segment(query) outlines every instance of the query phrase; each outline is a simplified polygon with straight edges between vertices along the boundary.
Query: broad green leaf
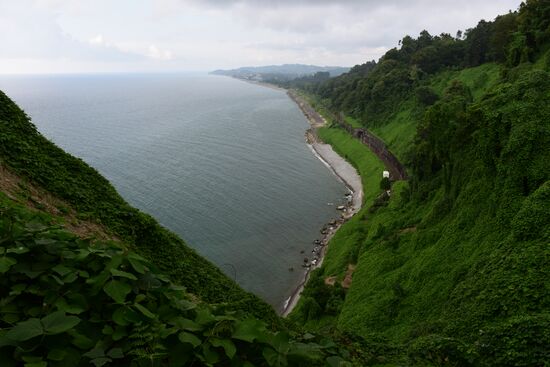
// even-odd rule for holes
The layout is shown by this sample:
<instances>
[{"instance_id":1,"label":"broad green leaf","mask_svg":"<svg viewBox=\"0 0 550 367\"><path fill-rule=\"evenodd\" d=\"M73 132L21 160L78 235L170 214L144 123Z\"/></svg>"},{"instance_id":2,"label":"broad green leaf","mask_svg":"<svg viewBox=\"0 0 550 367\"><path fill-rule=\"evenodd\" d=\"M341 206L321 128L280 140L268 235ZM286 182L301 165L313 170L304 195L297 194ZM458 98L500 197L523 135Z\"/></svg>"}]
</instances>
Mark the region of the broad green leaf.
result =
<instances>
[{"instance_id":1,"label":"broad green leaf","mask_svg":"<svg viewBox=\"0 0 550 367\"><path fill-rule=\"evenodd\" d=\"M21 322L15 325L6 335L6 337L12 340L17 341L24 341L43 334L44 332L42 325L39 319L33 318Z\"/></svg>"},{"instance_id":2,"label":"broad green leaf","mask_svg":"<svg viewBox=\"0 0 550 367\"><path fill-rule=\"evenodd\" d=\"M117 327L112 335L112 339L115 341L121 340L123 338L127 336L127 333L125 327L121 326L117 326Z\"/></svg>"},{"instance_id":3,"label":"broad green leaf","mask_svg":"<svg viewBox=\"0 0 550 367\"><path fill-rule=\"evenodd\" d=\"M211 348L209 344L205 343L202 347L202 350L205 361L210 365L214 365L218 363L220 358L218 353L213 349Z\"/></svg>"},{"instance_id":4,"label":"broad green leaf","mask_svg":"<svg viewBox=\"0 0 550 367\"><path fill-rule=\"evenodd\" d=\"M51 277L60 285L64 285L63 279L62 281L60 278L53 274L50 274Z\"/></svg>"},{"instance_id":5,"label":"broad green leaf","mask_svg":"<svg viewBox=\"0 0 550 367\"><path fill-rule=\"evenodd\" d=\"M19 246L17 247L11 248L6 251L8 253L22 254L26 253L30 251L27 247L23 246Z\"/></svg>"},{"instance_id":6,"label":"broad green leaf","mask_svg":"<svg viewBox=\"0 0 550 367\"><path fill-rule=\"evenodd\" d=\"M121 307L114 311L114 312L112 316L113 321L119 325L124 326L128 325L132 323L140 322L141 320L140 316L133 310L128 307Z\"/></svg>"},{"instance_id":7,"label":"broad green leaf","mask_svg":"<svg viewBox=\"0 0 550 367\"><path fill-rule=\"evenodd\" d=\"M133 268L134 268L134 270L141 274L144 274L148 269L147 267L142 264L139 260L129 257L128 260Z\"/></svg>"},{"instance_id":8,"label":"broad green leaf","mask_svg":"<svg viewBox=\"0 0 550 367\"><path fill-rule=\"evenodd\" d=\"M158 288L163 284L151 273L144 273L139 279L139 280L138 284L141 289L148 290Z\"/></svg>"},{"instance_id":9,"label":"broad green leaf","mask_svg":"<svg viewBox=\"0 0 550 367\"><path fill-rule=\"evenodd\" d=\"M48 365L48 363L44 361L38 361L40 362L36 362L26 363L25 362L24 367L47 367Z\"/></svg>"},{"instance_id":10,"label":"broad green leaf","mask_svg":"<svg viewBox=\"0 0 550 367\"><path fill-rule=\"evenodd\" d=\"M201 340L194 335L190 333L186 332L181 332L178 336L179 340L183 343L191 344L194 348L198 346L202 343Z\"/></svg>"},{"instance_id":11,"label":"broad green leaf","mask_svg":"<svg viewBox=\"0 0 550 367\"><path fill-rule=\"evenodd\" d=\"M81 349L88 349L94 346L95 342L91 339L84 335L78 333L73 330L69 334L73 337L72 342L73 345Z\"/></svg>"},{"instance_id":12,"label":"broad green leaf","mask_svg":"<svg viewBox=\"0 0 550 367\"><path fill-rule=\"evenodd\" d=\"M122 281L112 280L107 283L103 288L106 293L118 303L124 303L127 295L131 292L132 288L130 285Z\"/></svg>"},{"instance_id":13,"label":"broad green leaf","mask_svg":"<svg viewBox=\"0 0 550 367\"><path fill-rule=\"evenodd\" d=\"M210 342L215 347L222 347L224 350L227 356L231 359L233 358L236 352L236 348L234 344L231 340L227 339L224 339L212 338Z\"/></svg>"},{"instance_id":14,"label":"broad green leaf","mask_svg":"<svg viewBox=\"0 0 550 367\"><path fill-rule=\"evenodd\" d=\"M35 239L35 244L40 245L49 245L53 244L57 242L55 239L45 238L41 238L39 239Z\"/></svg>"},{"instance_id":15,"label":"broad green leaf","mask_svg":"<svg viewBox=\"0 0 550 367\"><path fill-rule=\"evenodd\" d=\"M77 276L76 272L72 272L63 278L63 282L66 284L69 284L77 280L78 278L78 274Z\"/></svg>"},{"instance_id":16,"label":"broad green leaf","mask_svg":"<svg viewBox=\"0 0 550 367\"><path fill-rule=\"evenodd\" d=\"M134 307L138 309L142 314L149 318L154 319L155 317L156 316L145 307L139 304L134 304Z\"/></svg>"},{"instance_id":17,"label":"broad green leaf","mask_svg":"<svg viewBox=\"0 0 550 367\"><path fill-rule=\"evenodd\" d=\"M65 311L69 313L74 313L78 314L80 310L85 311L88 307L88 300L83 295L78 293L72 292L67 295L66 298L69 304L69 308Z\"/></svg>"},{"instance_id":18,"label":"broad green leaf","mask_svg":"<svg viewBox=\"0 0 550 367\"><path fill-rule=\"evenodd\" d=\"M109 270L118 268L122 263L124 259L124 258L121 254L117 254L112 256L109 262L106 266L105 269Z\"/></svg>"},{"instance_id":19,"label":"broad green leaf","mask_svg":"<svg viewBox=\"0 0 550 367\"><path fill-rule=\"evenodd\" d=\"M200 309L196 311L196 317L195 321L198 323L203 325L216 321L214 317L211 313L211 312L205 309Z\"/></svg>"},{"instance_id":20,"label":"broad green leaf","mask_svg":"<svg viewBox=\"0 0 550 367\"><path fill-rule=\"evenodd\" d=\"M0 330L0 356L1 354L2 347L7 346L17 346L17 345L16 341L13 340L6 337L8 330ZM1 356L0 359L1 361Z\"/></svg>"},{"instance_id":21,"label":"broad green leaf","mask_svg":"<svg viewBox=\"0 0 550 367\"><path fill-rule=\"evenodd\" d=\"M171 335L180 331L177 327L168 328L164 327L159 331L159 336L163 339L164 339Z\"/></svg>"},{"instance_id":22,"label":"broad green leaf","mask_svg":"<svg viewBox=\"0 0 550 367\"><path fill-rule=\"evenodd\" d=\"M278 332L273 338L271 342L272 347L280 354L287 354L290 348L289 341L289 335L283 332Z\"/></svg>"},{"instance_id":23,"label":"broad green leaf","mask_svg":"<svg viewBox=\"0 0 550 367\"><path fill-rule=\"evenodd\" d=\"M42 362L43 360L43 358L39 356L27 355L22 356L22 358L23 362L31 363Z\"/></svg>"},{"instance_id":24,"label":"broad green leaf","mask_svg":"<svg viewBox=\"0 0 550 367\"><path fill-rule=\"evenodd\" d=\"M60 276L64 276L72 272L73 270L61 264L58 265L51 269L60 275Z\"/></svg>"},{"instance_id":25,"label":"broad green leaf","mask_svg":"<svg viewBox=\"0 0 550 367\"><path fill-rule=\"evenodd\" d=\"M11 287L11 290L9 294L11 296L13 296L21 294L26 288L27 287L26 284L16 284Z\"/></svg>"},{"instance_id":26,"label":"broad green leaf","mask_svg":"<svg viewBox=\"0 0 550 367\"><path fill-rule=\"evenodd\" d=\"M12 266L16 264L18 262L14 259L9 257L0 257L0 273L6 273L11 267Z\"/></svg>"},{"instance_id":27,"label":"broad green leaf","mask_svg":"<svg viewBox=\"0 0 550 367\"><path fill-rule=\"evenodd\" d=\"M235 330L233 333L233 338L249 342L253 342L257 338L262 335L262 334L265 329L265 325L261 321L254 319L249 319L237 323Z\"/></svg>"},{"instance_id":28,"label":"broad green leaf","mask_svg":"<svg viewBox=\"0 0 550 367\"><path fill-rule=\"evenodd\" d=\"M39 232L45 230L47 227L43 224L39 222L35 221L31 221L25 224L25 229L30 232Z\"/></svg>"},{"instance_id":29,"label":"broad green leaf","mask_svg":"<svg viewBox=\"0 0 550 367\"><path fill-rule=\"evenodd\" d=\"M110 272L104 270L99 274L93 277L87 279L85 283L90 284L94 287L93 288L92 292L99 291L104 284L109 278L110 276Z\"/></svg>"},{"instance_id":30,"label":"broad green leaf","mask_svg":"<svg viewBox=\"0 0 550 367\"><path fill-rule=\"evenodd\" d=\"M96 347L82 355L86 357L92 359L103 357L105 357L105 350L100 347Z\"/></svg>"},{"instance_id":31,"label":"broad green leaf","mask_svg":"<svg viewBox=\"0 0 550 367\"><path fill-rule=\"evenodd\" d=\"M80 260L84 260L91 252L89 250L85 249L80 249L78 255L77 253L76 259L82 261Z\"/></svg>"},{"instance_id":32,"label":"broad green leaf","mask_svg":"<svg viewBox=\"0 0 550 367\"><path fill-rule=\"evenodd\" d=\"M139 303L145 300L148 297L144 294L141 293L137 295L134 300L135 303Z\"/></svg>"},{"instance_id":33,"label":"broad green leaf","mask_svg":"<svg viewBox=\"0 0 550 367\"><path fill-rule=\"evenodd\" d=\"M121 348L112 348L107 354L108 357L115 359L123 358L124 356L124 355Z\"/></svg>"},{"instance_id":34,"label":"broad green leaf","mask_svg":"<svg viewBox=\"0 0 550 367\"><path fill-rule=\"evenodd\" d=\"M86 310L86 307L80 304L72 303L71 301L70 305L64 298L60 298L56 301L55 305L59 311L63 311L67 313L74 314L79 314Z\"/></svg>"},{"instance_id":35,"label":"broad green leaf","mask_svg":"<svg viewBox=\"0 0 550 367\"><path fill-rule=\"evenodd\" d=\"M130 273L122 271L115 269L110 269L111 273L113 276L117 276L127 278L133 280L137 280L137 277Z\"/></svg>"},{"instance_id":36,"label":"broad green leaf","mask_svg":"<svg viewBox=\"0 0 550 367\"><path fill-rule=\"evenodd\" d=\"M202 329L202 327L197 323L189 319L186 319L182 317L179 317L172 323L179 328L186 330L193 331L198 331Z\"/></svg>"},{"instance_id":37,"label":"broad green leaf","mask_svg":"<svg viewBox=\"0 0 550 367\"><path fill-rule=\"evenodd\" d=\"M100 367L110 362L112 362L112 359L105 357L99 357L101 358L97 358L90 361L90 363L94 364L95 367Z\"/></svg>"},{"instance_id":38,"label":"broad green leaf","mask_svg":"<svg viewBox=\"0 0 550 367\"><path fill-rule=\"evenodd\" d=\"M287 361L285 356L276 352L276 351L269 347L265 347L262 352L262 354L269 365L269 366L274 367L280 367L287 366Z\"/></svg>"},{"instance_id":39,"label":"broad green leaf","mask_svg":"<svg viewBox=\"0 0 550 367\"><path fill-rule=\"evenodd\" d=\"M187 311L196 308L197 306L196 304L190 301L183 299L175 299L174 301L173 299L174 305L176 308L182 311Z\"/></svg>"},{"instance_id":40,"label":"broad green leaf","mask_svg":"<svg viewBox=\"0 0 550 367\"><path fill-rule=\"evenodd\" d=\"M47 357L48 360L58 361L62 361L65 357L67 353L62 349L54 349L50 351L49 350Z\"/></svg>"},{"instance_id":41,"label":"broad green leaf","mask_svg":"<svg viewBox=\"0 0 550 367\"><path fill-rule=\"evenodd\" d=\"M324 357L321 351L321 347L314 343L293 343L291 348L287 354L287 356L292 356L297 357L303 359L318 360Z\"/></svg>"},{"instance_id":42,"label":"broad green leaf","mask_svg":"<svg viewBox=\"0 0 550 367\"><path fill-rule=\"evenodd\" d=\"M341 357L337 356L331 356L326 359L327 364L331 367L339 367L345 362Z\"/></svg>"},{"instance_id":43,"label":"broad green leaf","mask_svg":"<svg viewBox=\"0 0 550 367\"><path fill-rule=\"evenodd\" d=\"M62 333L71 329L75 326L81 321L78 317L74 316L68 316L62 311L57 311L45 317L41 320L45 330L47 334L57 334Z\"/></svg>"}]
</instances>

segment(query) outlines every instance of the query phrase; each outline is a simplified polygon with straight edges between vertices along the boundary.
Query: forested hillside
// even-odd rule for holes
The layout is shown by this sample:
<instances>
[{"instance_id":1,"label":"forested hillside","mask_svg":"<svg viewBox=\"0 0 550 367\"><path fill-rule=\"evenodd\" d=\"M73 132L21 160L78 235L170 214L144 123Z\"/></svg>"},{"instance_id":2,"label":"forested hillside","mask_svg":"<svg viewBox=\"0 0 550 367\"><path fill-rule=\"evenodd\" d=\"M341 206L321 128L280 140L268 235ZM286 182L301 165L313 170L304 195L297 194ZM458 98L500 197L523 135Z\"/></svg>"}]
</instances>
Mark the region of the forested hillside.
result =
<instances>
[{"instance_id":1,"label":"forested hillside","mask_svg":"<svg viewBox=\"0 0 550 367\"><path fill-rule=\"evenodd\" d=\"M425 365L543 366L550 358L550 107L550 2L534 0L522 5L518 11L501 16L490 22L482 21L476 27L454 37L447 34L432 36L423 31L417 39L408 36L379 60L355 67L347 74L321 83L310 83L302 87L314 103L336 114L343 111L349 124L366 127L385 140L391 150L406 163L410 176L408 182L394 182L390 200L367 203L348 233L348 238L335 238L330 244L325 265L312 276L300 305L290 317L308 327L327 330L334 329L361 336L367 348L386 350L386 359L372 358L372 364L384 362ZM344 289L339 284L351 267L355 269L350 289ZM362 153L358 151L348 158L354 163ZM337 131L341 130L335 125L324 132Z\"/></svg>"},{"instance_id":2,"label":"forested hillside","mask_svg":"<svg viewBox=\"0 0 550 367\"><path fill-rule=\"evenodd\" d=\"M181 239L161 226L151 217L128 205L99 173L82 161L66 153L42 136L21 109L0 91L0 365L37 367L56 366L176 366L191 365L284 366L289 365L338 366L351 356L346 341L336 344L331 336L316 336L294 327L278 317L272 308L255 296L244 291L217 268L188 247Z\"/></svg>"},{"instance_id":3,"label":"forested hillside","mask_svg":"<svg viewBox=\"0 0 550 367\"><path fill-rule=\"evenodd\" d=\"M103 177L82 161L67 154L39 134L26 114L0 91L0 364L8 366L161 366L200 365L247 366L450 366L547 366L550 359L550 91L550 1L529 0L516 11L479 24L462 34L433 36L423 31L418 38L406 37L379 60L354 67L349 73L329 80L327 74L298 79L285 85L301 89L328 119L342 112L346 122L356 128L366 128L381 138L408 169L408 180L392 182L390 194L377 196L388 182L372 187L372 174L383 168L369 149L336 124L321 128L318 135L354 164L362 175L368 200L362 210L340 228L330 243L322 267L312 273L299 304L287 320L279 319L268 305L242 289L149 216L129 206Z\"/></svg>"}]
</instances>

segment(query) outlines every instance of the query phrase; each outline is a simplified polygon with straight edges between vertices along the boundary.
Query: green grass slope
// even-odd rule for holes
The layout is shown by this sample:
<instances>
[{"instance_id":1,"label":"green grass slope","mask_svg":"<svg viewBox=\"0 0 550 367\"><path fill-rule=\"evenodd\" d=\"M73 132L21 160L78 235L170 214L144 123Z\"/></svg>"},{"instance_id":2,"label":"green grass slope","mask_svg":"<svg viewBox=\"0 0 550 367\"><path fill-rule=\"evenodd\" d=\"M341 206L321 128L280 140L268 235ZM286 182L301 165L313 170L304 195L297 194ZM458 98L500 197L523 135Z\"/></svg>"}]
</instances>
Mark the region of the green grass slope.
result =
<instances>
[{"instance_id":1,"label":"green grass slope","mask_svg":"<svg viewBox=\"0 0 550 367\"><path fill-rule=\"evenodd\" d=\"M366 360L366 365L545 366L550 358L550 148L550 34L548 1L529 0L516 12L479 24L462 38L444 34L433 37L424 31L417 39L405 36L399 49L392 49L377 62L355 67L348 74L322 83L309 85L308 89L331 115L342 111L386 141L390 149L407 164L410 180L394 184L389 202L377 202L358 216L353 230L345 233L346 250L328 251L325 265L313 274L303 293L304 299L290 318L311 328L330 329L360 337L363 347L371 351L384 350L386 354ZM350 289L324 284L337 268L339 279L343 276L343 263L357 261ZM335 138L333 144L348 144Z\"/></svg>"},{"instance_id":2,"label":"green grass slope","mask_svg":"<svg viewBox=\"0 0 550 367\"><path fill-rule=\"evenodd\" d=\"M0 364L4 367L26 366L46 367L105 366L195 366L199 365L246 366L325 366L330 360L334 366L342 361L339 349L333 341L322 337L281 330L272 332L269 325L242 312L227 311L224 307L212 306L199 302L182 287L173 283L152 263L116 241L85 240L60 228L59 219L37 210L31 210L0 192Z\"/></svg>"},{"instance_id":3,"label":"green grass slope","mask_svg":"<svg viewBox=\"0 0 550 367\"><path fill-rule=\"evenodd\" d=\"M306 325L332 326L368 340L380 340L401 350L410 364L499 365L541 365L550 358L550 201L550 106L550 74L531 65L524 65L507 71L499 82L483 87L486 93L474 99L471 89L459 79L448 80L446 74L432 78L434 90L443 79L446 86L439 101L427 108L411 141L410 169L413 173L410 182L395 185L389 205L362 212L353 231L341 234L349 243L347 262L359 257L352 284L347 294L323 284L322 280L332 272L332 263L343 263L340 251L328 251L327 262L304 292L310 299L322 300L314 304L310 300L292 316ZM494 65L454 74L471 78ZM340 295L341 304L334 306L335 295Z\"/></svg>"},{"instance_id":4,"label":"green grass slope","mask_svg":"<svg viewBox=\"0 0 550 367\"><path fill-rule=\"evenodd\" d=\"M232 308L247 311L254 315L276 322L277 318L271 307L252 294L245 292L213 265L190 248L177 236L159 225L152 217L137 210L125 202L107 180L84 162L66 153L40 134L25 113L4 94L0 91L0 159L14 172L41 187L70 204L82 219L89 219L102 225L109 231L131 246L140 254L152 262L176 283L185 286L189 292L195 294L206 303L230 303Z\"/></svg>"},{"instance_id":5,"label":"green grass slope","mask_svg":"<svg viewBox=\"0 0 550 367\"><path fill-rule=\"evenodd\" d=\"M496 88L478 103L468 107L462 120L468 133L445 142L452 147L440 155L447 157L442 169L416 181L409 200L380 210L371 220L352 287L347 297L338 321L339 328L366 336L377 332L398 343L427 343L442 337L452 339L438 342L459 349L462 342L485 363L497 365L538 365L549 358L550 294L550 168L547 163L550 158L550 75L546 72L535 71ZM439 116L427 117L435 125Z\"/></svg>"}]
</instances>

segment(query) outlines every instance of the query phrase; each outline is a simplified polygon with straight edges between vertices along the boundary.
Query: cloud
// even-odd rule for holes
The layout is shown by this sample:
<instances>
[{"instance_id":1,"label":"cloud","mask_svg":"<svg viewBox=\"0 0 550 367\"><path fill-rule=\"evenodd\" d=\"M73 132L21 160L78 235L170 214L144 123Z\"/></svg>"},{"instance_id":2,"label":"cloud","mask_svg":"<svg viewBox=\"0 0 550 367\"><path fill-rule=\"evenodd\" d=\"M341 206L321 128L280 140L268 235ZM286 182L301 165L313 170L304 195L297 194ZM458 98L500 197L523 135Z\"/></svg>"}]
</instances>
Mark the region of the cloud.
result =
<instances>
[{"instance_id":1,"label":"cloud","mask_svg":"<svg viewBox=\"0 0 550 367\"><path fill-rule=\"evenodd\" d=\"M153 59L162 60L171 60L173 59L173 55L171 51L167 50L162 50L158 48L158 47L154 45L150 45L148 48L147 56Z\"/></svg>"},{"instance_id":2,"label":"cloud","mask_svg":"<svg viewBox=\"0 0 550 367\"><path fill-rule=\"evenodd\" d=\"M89 39L89 43L92 45L96 45L100 46L105 45L105 41L102 35L100 34L97 35Z\"/></svg>"},{"instance_id":3,"label":"cloud","mask_svg":"<svg viewBox=\"0 0 550 367\"><path fill-rule=\"evenodd\" d=\"M102 35L97 35L86 42L81 41L76 39L62 29L56 21L56 14L48 8L34 7L28 6L24 1L18 2L2 3L0 10L0 30L2 49L1 58L20 58L59 59L64 58L82 60L115 61L134 61L141 56L126 52L105 41Z\"/></svg>"},{"instance_id":4,"label":"cloud","mask_svg":"<svg viewBox=\"0 0 550 367\"><path fill-rule=\"evenodd\" d=\"M130 0L20 0L14 1L0 0L0 65L11 65L14 70L20 65L70 65L71 69L77 70L79 64L86 72L98 65L103 70L202 70L253 65L284 63L300 63L350 66L380 57L387 49L397 46L398 40L406 35L417 36L424 28L432 34L451 33L475 26L482 17L489 20L518 6L521 0L463 0L458 4L453 0L384 0L145 0L137 2Z\"/></svg>"}]
</instances>

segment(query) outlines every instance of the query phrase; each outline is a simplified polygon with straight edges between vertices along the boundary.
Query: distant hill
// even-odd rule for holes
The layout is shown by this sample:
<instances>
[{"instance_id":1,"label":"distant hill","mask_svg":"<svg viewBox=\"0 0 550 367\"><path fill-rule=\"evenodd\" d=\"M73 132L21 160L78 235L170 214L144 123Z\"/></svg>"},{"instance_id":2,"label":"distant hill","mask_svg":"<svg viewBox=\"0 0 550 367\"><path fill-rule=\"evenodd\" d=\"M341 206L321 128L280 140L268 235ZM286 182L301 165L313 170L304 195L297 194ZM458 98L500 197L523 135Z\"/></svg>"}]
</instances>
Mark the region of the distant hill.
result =
<instances>
[{"instance_id":1,"label":"distant hill","mask_svg":"<svg viewBox=\"0 0 550 367\"><path fill-rule=\"evenodd\" d=\"M311 76L320 72L325 73L329 73L330 77L335 77L347 72L351 69L347 67L329 66L321 66L297 64L285 64L283 65L274 65L254 67L244 67L228 70L216 70L210 73L212 74L229 76L244 79L260 81L271 80L280 80L278 81L291 80L306 76Z\"/></svg>"}]
</instances>

